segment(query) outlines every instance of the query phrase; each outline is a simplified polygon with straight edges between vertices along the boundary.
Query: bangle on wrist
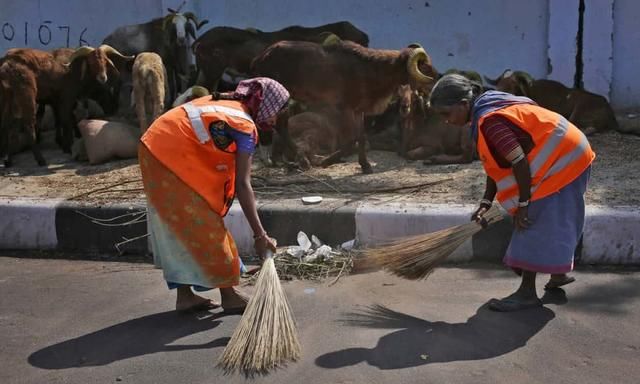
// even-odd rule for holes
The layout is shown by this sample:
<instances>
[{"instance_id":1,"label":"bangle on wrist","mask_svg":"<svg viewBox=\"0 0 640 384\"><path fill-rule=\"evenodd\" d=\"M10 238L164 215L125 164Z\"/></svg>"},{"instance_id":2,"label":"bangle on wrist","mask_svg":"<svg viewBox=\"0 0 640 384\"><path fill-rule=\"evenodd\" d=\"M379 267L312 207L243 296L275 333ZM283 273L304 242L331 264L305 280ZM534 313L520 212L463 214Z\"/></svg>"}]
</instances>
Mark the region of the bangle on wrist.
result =
<instances>
[{"instance_id":1,"label":"bangle on wrist","mask_svg":"<svg viewBox=\"0 0 640 384\"><path fill-rule=\"evenodd\" d=\"M253 236L254 241L260 240L267 237L267 235L266 231L264 231L260 234L256 235Z\"/></svg>"},{"instance_id":2,"label":"bangle on wrist","mask_svg":"<svg viewBox=\"0 0 640 384\"><path fill-rule=\"evenodd\" d=\"M480 202L481 207L483 205L488 205L486 206L490 207L492 206L492 202L490 200L486 199L482 199Z\"/></svg>"},{"instance_id":3,"label":"bangle on wrist","mask_svg":"<svg viewBox=\"0 0 640 384\"><path fill-rule=\"evenodd\" d=\"M520 207L528 207L530 200L528 199L525 201L519 201L517 206Z\"/></svg>"}]
</instances>

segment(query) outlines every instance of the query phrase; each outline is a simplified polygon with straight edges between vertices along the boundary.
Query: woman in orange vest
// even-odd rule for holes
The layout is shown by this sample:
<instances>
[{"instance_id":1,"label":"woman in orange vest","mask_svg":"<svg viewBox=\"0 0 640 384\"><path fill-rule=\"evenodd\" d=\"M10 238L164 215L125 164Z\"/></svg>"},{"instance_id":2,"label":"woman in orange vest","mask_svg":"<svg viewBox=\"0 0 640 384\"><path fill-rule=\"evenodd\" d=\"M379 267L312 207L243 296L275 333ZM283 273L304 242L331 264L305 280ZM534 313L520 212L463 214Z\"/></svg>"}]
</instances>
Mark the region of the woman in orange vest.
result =
<instances>
[{"instance_id":1,"label":"woman in orange vest","mask_svg":"<svg viewBox=\"0 0 640 384\"><path fill-rule=\"evenodd\" d=\"M567 273L573 269L573 256L583 230L585 211L584 195L595 155L585 135L576 127L559 114L540 107L530 99L496 91L482 92L480 85L460 75L446 75L436 83L430 96L430 106L449 123L462 126L470 123L471 138L476 142L478 154L487 175L486 190L478 208L472 216L472 220L480 221L481 217L492 206L494 198L513 216L515 229L504 259L504 263L523 277L518 291L507 297L490 301L490 308L499 311L512 311L543 305L537 295L535 281L537 273L547 273L552 275L545 289L556 288L574 281Z\"/></svg>"},{"instance_id":2,"label":"woman in orange vest","mask_svg":"<svg viewBox=\"0 0 640 384\"><path fill-rule=\"evenodd\" d=\"M247 298L234 288L238 283L242 265L234 241L223 220L236 195L254 235L255 249L260 257L268 250L275 251L275 241L268 236L260 222L250 181L251 161L258 139L258 131L271 130L279 113L285 109L290 93L279 83L266 77L241 81L234 93L202 97L170 110L158 118L143 135L139 149L139 159L147 202L150 239L156 265L161 268L170 289L177 289L176 309L182 311L223 307L225 312L241 313L247 305ZM195 294L192 290L202 291L220 287L222 303L218 304Z\"/></svg>"}]
</instances>

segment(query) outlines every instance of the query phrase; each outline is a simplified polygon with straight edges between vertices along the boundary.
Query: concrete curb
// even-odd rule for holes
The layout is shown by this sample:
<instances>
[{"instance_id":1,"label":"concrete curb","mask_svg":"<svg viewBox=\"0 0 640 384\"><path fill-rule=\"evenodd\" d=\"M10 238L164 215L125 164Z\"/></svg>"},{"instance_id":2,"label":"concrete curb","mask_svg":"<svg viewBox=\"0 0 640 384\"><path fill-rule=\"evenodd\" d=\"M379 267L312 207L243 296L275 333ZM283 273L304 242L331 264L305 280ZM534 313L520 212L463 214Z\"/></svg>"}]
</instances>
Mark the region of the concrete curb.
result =
<instances>
[{"instance_id":1,"label":"concrete curb","mask_svg":"<svg viewBox=\"0 0 640 384\"><path fill-rule=\"evenodd\" d=\"M334 245L353 239L360 245L371 245L398 237L430 232L467 222L474 205L442 205L407 203L346 205L341 200L326 199L320 205L304 206L298 201L289 200L259 205L259 213L266 229L284 245L295 244L298 231L314 234L327 243ZM89 206L78 203L53 200L0 200L0 249L31 249L114 253L116 243L142 236L148 231L144 218L137 220L145 210L145 203ZM588 206L586 223L583 241L576 254L576 262L586 264L616 264L625 265L640 264L640 207L615 208ZM504 254L512 231L509 219L477 234L456 251L449 260L456 261L481 260L499 262ZM224 221L232 233L242 254L252 254L253 242L252 233L238 204L234 204ZM144 237L121 246L123 252L143 253L149 251L147 242ZM116 219L98 224L94 219ZM128 223L120 226L110 226L117 223Z\"/></svg>"}]
</instances>

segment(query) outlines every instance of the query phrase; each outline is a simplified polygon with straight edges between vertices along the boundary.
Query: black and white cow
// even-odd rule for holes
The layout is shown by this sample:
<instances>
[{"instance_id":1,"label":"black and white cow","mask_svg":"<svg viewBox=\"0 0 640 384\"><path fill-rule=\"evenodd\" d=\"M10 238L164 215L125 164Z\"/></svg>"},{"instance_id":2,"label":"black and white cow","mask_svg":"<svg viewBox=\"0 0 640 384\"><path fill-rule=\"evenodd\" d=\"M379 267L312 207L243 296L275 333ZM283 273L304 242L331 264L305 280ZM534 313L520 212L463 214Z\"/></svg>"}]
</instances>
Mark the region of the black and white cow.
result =
<instances>
[{"instance_id":1,"label":"black and white cow","mask_svg":"<svg viewBox=\"0 0 640 384\"><path fill-rule=\"evenodd\" d=\"M103 43L111 46L126 55L135 55L142 52L154 52L160 55L167 70L169 89L168 99L174 100L177 94L187 88L187 81L189 77L189 70L192 59L192 53L190 47L190 40L195 40L197 31L209 20L198 21L197 17L191 12L182 13L168 8L169 14L163 17L154 19L146 23L119 27L104 39Z\"/></svg>"}]
</instances>

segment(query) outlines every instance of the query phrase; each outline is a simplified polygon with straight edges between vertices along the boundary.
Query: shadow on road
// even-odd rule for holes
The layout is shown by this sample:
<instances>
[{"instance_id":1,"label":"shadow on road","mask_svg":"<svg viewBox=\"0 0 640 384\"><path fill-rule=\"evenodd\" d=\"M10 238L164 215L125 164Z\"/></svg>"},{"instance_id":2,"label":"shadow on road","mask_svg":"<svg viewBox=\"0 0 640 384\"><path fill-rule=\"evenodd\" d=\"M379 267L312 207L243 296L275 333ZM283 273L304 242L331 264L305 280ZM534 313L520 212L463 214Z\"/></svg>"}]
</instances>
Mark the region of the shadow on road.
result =
<instances>
[{"instance_id":1,"label":"shadow on road","mask_svg":"<svg viewBox=\"0 0 640 384\"><path fill-rule=\"evenodd\" d=\"M551 320L555 317L554 312L544 307L512 313L497 313L488 309L488 303L484 303L476 313L464 323L432 322L401 313L380 305L372 306L361 312L348 313L342 322L351 326L385 329L401 329L380 338L377 345L373 349L361 348L351 348L325 354L316 359L316 365L326 368L339 368L357 364L364 361L381 369L398 369L418 366L432 363L487 359L503 355L522 347Z\"/></svg>"},{"instance_id":2,"label":"shadow on road","mask_svg":"<svg viewBox=\"0 0 640 384\"><path fill-rule=\"evenodd\" d=\"M596 312L607 313L613 315L626 313L629 309L638 304L640 296L640 279L634 275L629 276L620 276L618 280L611 282L587 285L579 292L571 295L570 300L575 310L590 312Z\"/></svg>"},{"instance_id":3,"label":"shadow on road","mask_svg":"<svg viewBox=\"0 0 640 384\"><path fill-rule=\"evenodd\" d=\"M133 319L95 332L49 346L31 354L28 359L29 363L36 367L46 369L62 369L76 367L101 366L117 361L133 357L160 352L199 349L207 349L227 345L229 337L220 338L204 344L188 345L168 345L180 338L215 328L222 322L214 315L201 320L195 314L180 314L174 311L169 311Z\"/></svg>"}]
</instances>

